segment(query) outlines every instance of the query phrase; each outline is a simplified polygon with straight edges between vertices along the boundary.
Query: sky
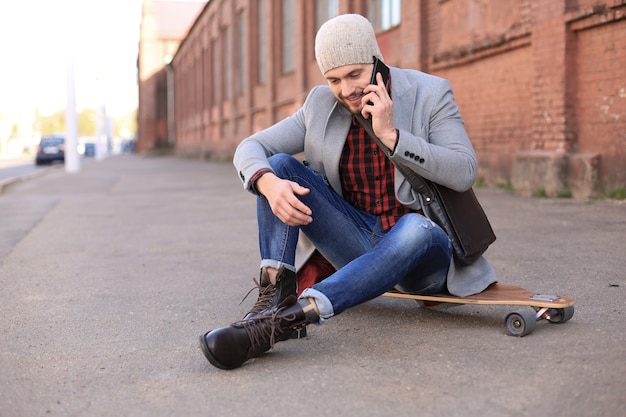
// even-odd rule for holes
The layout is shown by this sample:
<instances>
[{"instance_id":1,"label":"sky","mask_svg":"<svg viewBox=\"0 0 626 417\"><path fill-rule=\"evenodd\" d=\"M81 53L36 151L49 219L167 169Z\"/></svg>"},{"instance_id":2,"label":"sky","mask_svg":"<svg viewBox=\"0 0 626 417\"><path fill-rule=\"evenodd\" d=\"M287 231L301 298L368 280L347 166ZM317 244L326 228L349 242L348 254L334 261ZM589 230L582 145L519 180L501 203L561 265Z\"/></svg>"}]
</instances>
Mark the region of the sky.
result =
<instances>
[{"instance_id":1,"label":"sky","mask_svg":"<svg viewBox=\"0 0 626 417\"><path fill-rule=\"evenodd\" d=\"M0 112L4 115L31 111L36 108L44 114L65 109L67 98L67 80L68 68L73 66L76 103L78 107L96 108L104 104L110 116L126 114L137 107L137 70L136 65L141 17L141 0L1 0L0 5Z\"/></svg>"}]
</instances>

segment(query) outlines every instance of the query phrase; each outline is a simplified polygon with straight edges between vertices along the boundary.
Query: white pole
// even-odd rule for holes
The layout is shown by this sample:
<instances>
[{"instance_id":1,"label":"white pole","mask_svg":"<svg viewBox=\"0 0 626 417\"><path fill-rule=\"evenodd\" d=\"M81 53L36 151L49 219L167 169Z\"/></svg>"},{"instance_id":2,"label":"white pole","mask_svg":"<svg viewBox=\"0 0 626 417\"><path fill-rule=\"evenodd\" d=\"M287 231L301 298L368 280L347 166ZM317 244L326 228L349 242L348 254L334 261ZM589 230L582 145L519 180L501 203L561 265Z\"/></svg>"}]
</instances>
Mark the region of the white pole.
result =
<instances>
[{"instance_id":1,"label":"white pole","mask_svg":"<svg viewBox=\"0 0 626 417\"><path fill-rule=\"evenodd\" d=\"M97 80L97 89L99 104L96 114L96 142L95 157L98 162L104 160L107 155L106 123L106 114L105 89L104 82L98 75Z\"/></svg>"},{"instance_id":2,"label":"white pole","mask_svg":"<svg viewBox=\"0 0 626 417\"><path fill-rule=\"evenodd\" d=\"M106 107L105 110L105 124L106 128L105 129L107 141L107 155L111 155L115 153L115 145L113 140L112 131L112 121L111 116L106 113Z\"/></svg>"},{"instance_id":3,"label":"white pole","mask_svg":"<svg viewBox=\"0 0 626 417\"><path fill-rule=\"evenodd\" d=\"M74 62L70 59L67 64L67 99L65 119L66 128L65 149L65 170L69 173L75 173L80 171L80 162L77 149L78 141L78 129L76 109L74 70Z\"/></svg>"},{"instance_id":4,"label":"white pole","mask_svg":"<svg viewBox=\"0 0 626 417\"><path fill-rule=\"evenodd\" d=\"M97 132L96 149L96 160L100 161L104 160L107 155L106 132L106 111L104 105L100 105L98 109L96 118L97 122L96 127Z\"/></svg>"}]
</instances>

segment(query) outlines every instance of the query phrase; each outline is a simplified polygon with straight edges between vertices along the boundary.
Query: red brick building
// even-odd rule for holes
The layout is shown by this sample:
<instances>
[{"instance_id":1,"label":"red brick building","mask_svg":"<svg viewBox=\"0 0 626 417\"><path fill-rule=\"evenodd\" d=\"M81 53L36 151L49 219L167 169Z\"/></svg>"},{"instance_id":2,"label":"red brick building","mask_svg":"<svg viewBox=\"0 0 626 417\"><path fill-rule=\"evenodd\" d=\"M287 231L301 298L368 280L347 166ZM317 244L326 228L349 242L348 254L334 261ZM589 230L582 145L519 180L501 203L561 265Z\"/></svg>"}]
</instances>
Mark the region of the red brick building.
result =
<instances>
[{"instance_id":1,"label":"red brick building","mask_svg":"<svg viewBox=\"0 0 626 417\"><path fill-rule=\"evenodd\" d=\"M516 192L527 195L541 192L551 196L568 195L585 198L626 186L626 0L295 0L212 0L205 5L172 59L174 105L163 115L140 110L140 127L145 116L179 155L229 160L241 139L293 113L301 105L311 87L324 82L314 59L314 36L319 25L336 14L361 13L374 22L386 64L422 70L449 79L479 158L480 178L488 184L511 184ZM150 129L146 126L138 138L144 150L158 143L144 135Z\"/></svg>"},{"instance_id":2,"label":"red brick building","mask_svg":"<svg viewBox=\"0 0 626 417\"><path fill-rule=\"evenodd\" d=\"M199 12L204 6L204 2L192 1L142 0L142 20L140 30L140 50L138 60L139 86L138 127L138 139L135 146L138 152L145 152L150 150L173 147L173 136L168 129L172 124L173 120L168 121L168 114L173 117L173 94L168 98L168 92L173 93L173 80L169 63L175 54L180 43ZM168 89L168 80L171 85Z\"/></svg>"}]
</instances>

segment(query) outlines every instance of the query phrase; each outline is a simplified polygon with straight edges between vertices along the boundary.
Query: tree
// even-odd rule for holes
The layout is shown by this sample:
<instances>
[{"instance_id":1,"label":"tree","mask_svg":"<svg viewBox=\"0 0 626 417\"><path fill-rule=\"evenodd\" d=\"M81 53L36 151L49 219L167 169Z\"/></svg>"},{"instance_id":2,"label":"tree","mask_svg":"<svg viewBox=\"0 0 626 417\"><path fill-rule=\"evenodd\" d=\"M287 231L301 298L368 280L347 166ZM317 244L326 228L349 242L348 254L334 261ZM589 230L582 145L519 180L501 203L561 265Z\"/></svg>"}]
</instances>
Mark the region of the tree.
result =
<instances>
[{"instance_id":1,"label":"tree","mask_svg":"<svg viewBox=\"0 0 626 417\"><path fill-rule=\"evenodd\" d=\"M34 122L34 131L38 131L42 136L57 133L61 133L65 131L65 112L61 110L53 112L49 115L42 115L37 108L34 113L35 113Z\"/></svg>"}]
</instances>

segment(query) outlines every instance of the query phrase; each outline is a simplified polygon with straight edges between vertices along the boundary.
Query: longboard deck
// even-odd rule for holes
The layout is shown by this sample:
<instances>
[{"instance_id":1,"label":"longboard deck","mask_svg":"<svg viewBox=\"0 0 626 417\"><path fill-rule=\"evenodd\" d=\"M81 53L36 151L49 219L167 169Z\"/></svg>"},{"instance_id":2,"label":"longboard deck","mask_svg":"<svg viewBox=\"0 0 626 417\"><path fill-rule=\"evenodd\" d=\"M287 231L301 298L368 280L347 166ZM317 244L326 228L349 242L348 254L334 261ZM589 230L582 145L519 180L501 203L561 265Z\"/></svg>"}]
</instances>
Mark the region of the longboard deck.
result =
<instances>
[{"instance_id":1,"label":"longboard deck","mask_svg":"<svg viewBox=\"0 0 626 417\"><path fill-rule=\"evenodd\" d=\"M495 283L481 293L465 297L458 297L448 294L426 295L418 295L408 294L392 291L387 292L383 295L390 297L412 299L422 301L427 301L445 303L472 304L495 305L516 305L537 307L560 308L568 307L573 305L575 300L571 297L565 296L537 294L517 286Z\"/></svg>"},{"instance_id":2,"label":"longboard deck","mask_svg":"<svg viewBox=\"0 0 626 417\"><path fill-rule=\"evenodd\" d=\"M551 323L565 323L574 315L574 298L567 296L540 294L534 293L523 288L517 286L495 283L481 293L465 297L457 297L449 294L427 295L417 295L401 293L396 291L388 291L383 296L416 300L423 306L427 308L437 308L437 306L455 304L494 305L526 306L531 307L533 311L512 312L506 316L505 325L510 335L521 337L531 333L534 329L537 321L545 319Z\"/></svg>"}]
</instances>

